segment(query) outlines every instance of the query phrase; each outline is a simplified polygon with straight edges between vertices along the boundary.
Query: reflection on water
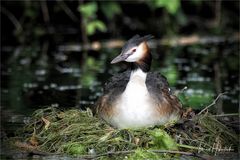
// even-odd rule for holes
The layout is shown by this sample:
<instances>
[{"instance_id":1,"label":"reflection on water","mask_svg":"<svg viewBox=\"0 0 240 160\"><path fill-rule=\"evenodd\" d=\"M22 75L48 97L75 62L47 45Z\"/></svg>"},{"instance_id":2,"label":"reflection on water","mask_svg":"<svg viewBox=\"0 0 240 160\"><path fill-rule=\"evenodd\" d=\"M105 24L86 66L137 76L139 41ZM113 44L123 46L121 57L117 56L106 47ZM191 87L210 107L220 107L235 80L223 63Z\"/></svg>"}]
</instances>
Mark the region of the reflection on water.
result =
<instances>
[{"instance_id":1,"label":"reflection on water","mask_svg":"<svg viewBox=\"0 0 240 160\"><path fill-rule=\"evenodd\" d=\"M40 107L54 104L64 108L69 107L77 107L82 108L91 107L92 105L101 94L101 89L104 83L110 76L126 68L125 64L110 65L111 59L119 53L120 49L103 49L98 52L89 52L87 58L83 59L82 53L69 51L65 53L61 50L51 50L50 55L43 54L39 54L39 49L34 47L16 49L13 57L9 58L2 66L1 74L2 78L2 104L3 109L14 111L21 113L27 116L34 110ZM174 90L182 90L186 85L187 89L179 95L184 106L200 109L210 103L217 96L218 86L222 92L228 92L222 98L223 100L222 105L225 112L237 112L238 108L238 96L239 92L238 79L238 48L236 43L230 43L217 46L199 45L183 46L168 48L161 46L156 47L152 51L154 59L153 60L152 71L159 71L168 78L169 83ZM220 66L217 71L214 67L216 63ZM12 54L6 50L4 54ZM216 76L220 73L220 78Z\"/></svg>"}]
</instances>

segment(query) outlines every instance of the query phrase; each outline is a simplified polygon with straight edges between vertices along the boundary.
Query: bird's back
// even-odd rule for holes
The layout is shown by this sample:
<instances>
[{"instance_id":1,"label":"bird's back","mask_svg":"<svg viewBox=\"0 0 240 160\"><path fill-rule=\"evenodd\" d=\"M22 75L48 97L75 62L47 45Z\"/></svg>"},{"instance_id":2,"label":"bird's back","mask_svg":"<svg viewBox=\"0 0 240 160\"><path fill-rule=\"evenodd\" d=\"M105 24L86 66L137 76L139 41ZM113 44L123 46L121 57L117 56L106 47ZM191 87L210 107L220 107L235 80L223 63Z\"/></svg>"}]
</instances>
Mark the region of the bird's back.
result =
<instances>
[{"instance_id":1,"label":"bird's back","mask_svg":"<svg viewBox=\"0 0 240 160\"><path fill-rule=\"evenodd\" d=\"M161 92L166 91L169 93L167 94L171 94L168 82L167 81L166 77L157 72L149 72L147 75L146 81L146 85L148 90L152 97L156 98L159 101L163 100L162 99L163 93Z\"/></svg>"},{"instance_id":2,"label":"bird's back","mask_svg":"<svg viewBox=\"0 0 240 160\"><path fill-rule=\"evenodd\" d=\"M131 70L127 70L127 71L120 73L117 74L111 77L107 83L106 81L103 91L103 93L106 94L112 93L112 96L117 96L122 93L125 89L128 82L131 74Z\"/></svg>"},{"instance_id":3,"label":"bird's back","mask_svg":"<svg viewBox=\"0 0 240 160\"><path fill-rule=\"evenodd\" d=\"M156 107L158 110L159 116L164 115L169 116L168 120L175 119L176 119L175 116L180 116L181 114L181 110L182 106L178 98L172 93L168 83L166 77L157 72L149 72L147 76L146 83L147 88L149 93L156 103L157 104Z\"/></svg>"}]
</instances>

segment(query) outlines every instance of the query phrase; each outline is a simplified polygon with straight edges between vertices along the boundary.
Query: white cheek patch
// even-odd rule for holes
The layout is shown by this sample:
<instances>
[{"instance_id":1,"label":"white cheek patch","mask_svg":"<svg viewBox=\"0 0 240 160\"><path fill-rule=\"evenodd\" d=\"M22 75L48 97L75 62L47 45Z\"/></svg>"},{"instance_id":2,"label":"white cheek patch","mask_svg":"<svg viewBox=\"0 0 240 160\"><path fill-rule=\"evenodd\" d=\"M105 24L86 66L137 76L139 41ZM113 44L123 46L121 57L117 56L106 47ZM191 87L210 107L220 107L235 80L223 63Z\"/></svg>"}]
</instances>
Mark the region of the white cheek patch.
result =
<instances>
[{"instance_id":1,"label":"white cheek patch","mask_svg":"<svg viewBox=\"0 0 240 160\"><path fill-rule=\"evenodd\" d=\"M137 50L124 61L129 62L135 62L141 59L143 55L143 51L142 53L141 49L139 49L139 47L135 49Z\"/></svg>"}]
</instances>

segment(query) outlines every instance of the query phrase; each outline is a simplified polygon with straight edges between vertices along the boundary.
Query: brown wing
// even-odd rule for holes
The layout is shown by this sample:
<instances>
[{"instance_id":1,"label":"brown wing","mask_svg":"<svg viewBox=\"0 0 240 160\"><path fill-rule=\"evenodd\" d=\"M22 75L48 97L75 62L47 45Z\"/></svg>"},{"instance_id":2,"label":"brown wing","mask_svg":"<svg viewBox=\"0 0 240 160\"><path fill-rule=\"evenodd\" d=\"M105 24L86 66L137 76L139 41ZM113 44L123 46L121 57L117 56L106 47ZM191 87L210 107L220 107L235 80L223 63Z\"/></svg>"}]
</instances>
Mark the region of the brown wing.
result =
<instances>
[{"instance_id":1,"label":"brown wing","mask_svg":"<svg viewBox=\"0 0 240 160\"><path fill-rule=\"evenodd\" d=\"M116 101L119 97L124 91L129 80L131 72L130 70L129 70L122 73L120 73L111 77L109 81L105 84L103 92L103 96L100 97L94 106L93 111L94 114L98 114L101 117L110 117L113 115L114 111L114 105Z\"/></svg>"},{"instance_id":2,"label":"brown wing","mask_svg":"<svg viewBox=\"0 0 240 160\"><path fill-rule=\"evenodd\" d=\"M104 119L106 118L104 117L111 117L113 114L113 110L114 112L112 105L111 101L110 103L109 100L109 95L105 95L101 97L100 97L96 103L94 108L93 113L96 114Z\"/></svg>"},{"instance_id":3,"label":"brown wing","mask_svg":"<svg viewBox=\"0 0 240 160\"><path fill-rule=\"evenodd\" d=\"M157 108L159 114L162 115L181 114L181 110L182 106L179 100L176 96L171 93L167 80L164 76L159 73L155 72L150 72L147 76L146 83L148 90L151 95L156 102L158 107Z\"/></svg>"}]
</instances>

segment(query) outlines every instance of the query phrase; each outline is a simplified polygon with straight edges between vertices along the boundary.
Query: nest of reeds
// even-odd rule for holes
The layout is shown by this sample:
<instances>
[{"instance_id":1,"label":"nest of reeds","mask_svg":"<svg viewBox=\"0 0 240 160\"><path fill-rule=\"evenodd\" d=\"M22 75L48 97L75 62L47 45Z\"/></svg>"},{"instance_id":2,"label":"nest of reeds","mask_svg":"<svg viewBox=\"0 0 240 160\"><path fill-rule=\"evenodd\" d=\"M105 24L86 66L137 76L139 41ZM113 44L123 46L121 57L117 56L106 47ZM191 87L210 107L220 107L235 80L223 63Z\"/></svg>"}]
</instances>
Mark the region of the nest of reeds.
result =
<instances>
[{"instance_id":1,"label":"nest of reeds","mask_svg":"<svg viewBox=\"0 0 240 160\"><path fill-rule=\"evenodd\" d=\"M188 156L202 157L202 155L208 154L206 155L216 154L222 152L237 152L239 143L238 134L226 125L216 117L207 112L203 114L194 116L189 114L185 115L185 119L180 123L174 125L158 126L148 128L134 129L114 129L112 128L104 122L93 116L90 110L82 111L74 109L63 111L53 107L49 107L35 111L30 120L23 128L19 130L13 142L15 146L40 153L53 154L66 154L83 158L114 158L116 155L118 158L139 159L149 159L170 158L183 155Z\"/></svg>"}]
</instances>

